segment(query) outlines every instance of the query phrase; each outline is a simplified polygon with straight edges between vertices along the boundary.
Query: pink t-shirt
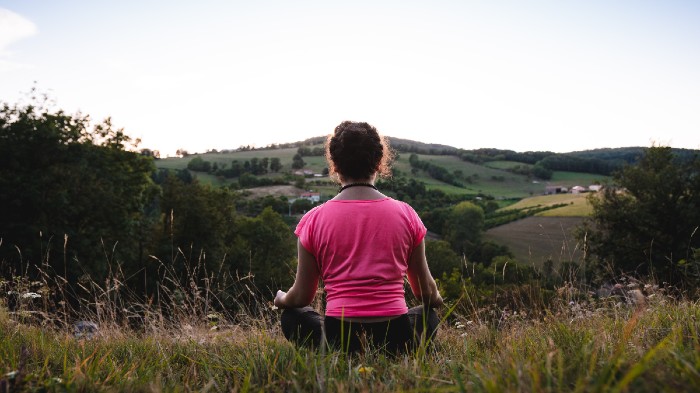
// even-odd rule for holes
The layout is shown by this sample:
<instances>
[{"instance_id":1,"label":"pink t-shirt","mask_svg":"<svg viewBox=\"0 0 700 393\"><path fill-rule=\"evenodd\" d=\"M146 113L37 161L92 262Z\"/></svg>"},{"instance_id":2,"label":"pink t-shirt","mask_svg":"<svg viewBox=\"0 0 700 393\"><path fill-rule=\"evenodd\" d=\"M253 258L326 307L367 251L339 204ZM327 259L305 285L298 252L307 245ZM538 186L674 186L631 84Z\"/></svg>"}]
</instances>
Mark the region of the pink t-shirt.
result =
<instances>
[{"instance_id":1,"label":"pink t-shirt","mask_svg":"<svg viewBox=\"0 0 700 393\"><path fill-rule=\"evenodd\" d=\"M336 317L387 316L405 314L407 310L404 292L404 278L412 251L424 238L427 230L415 210L406 203L388 197L377 200L331 200L314 208L304 215L298 224L295 231L303 247L316 257L326 291L326 315Z\"/></svg>"}]
</instances>

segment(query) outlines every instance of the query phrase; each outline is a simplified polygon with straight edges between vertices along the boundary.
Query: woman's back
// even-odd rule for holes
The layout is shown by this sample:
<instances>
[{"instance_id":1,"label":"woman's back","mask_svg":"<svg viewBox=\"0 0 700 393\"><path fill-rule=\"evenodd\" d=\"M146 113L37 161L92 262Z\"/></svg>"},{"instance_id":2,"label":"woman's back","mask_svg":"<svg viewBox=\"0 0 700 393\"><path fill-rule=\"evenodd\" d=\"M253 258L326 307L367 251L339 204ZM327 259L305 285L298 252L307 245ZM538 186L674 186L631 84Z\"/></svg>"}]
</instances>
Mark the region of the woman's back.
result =
<instances>
[{"instance_id":1,"label":"woman's back","mask_svg":"<svg viewBox=\"0 0 700 393\"><path fill-rule=\"evenodd\" d=\"M326 315L335 316L378 316L399 315L407 311L404 293L404 280L411 252L423 239L427 230L414 210L404 202L385 197L380 199L364 200L331 200L307 213L299 223L295 232L303 246L314 255L324 282L327 302Z\"/></svg>"}]
</instances>

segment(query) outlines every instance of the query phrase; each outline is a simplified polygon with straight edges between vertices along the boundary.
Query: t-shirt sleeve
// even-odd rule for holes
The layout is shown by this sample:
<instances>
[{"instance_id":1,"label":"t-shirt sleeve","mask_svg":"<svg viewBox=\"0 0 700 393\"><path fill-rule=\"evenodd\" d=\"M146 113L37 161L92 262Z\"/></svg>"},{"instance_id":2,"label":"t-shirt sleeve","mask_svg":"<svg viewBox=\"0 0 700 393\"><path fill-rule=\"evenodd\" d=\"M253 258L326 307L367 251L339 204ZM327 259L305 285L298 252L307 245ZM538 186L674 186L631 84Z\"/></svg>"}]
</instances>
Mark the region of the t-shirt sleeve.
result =
<instances>
[{"instance_id":1,"label":"t-shirt sleeve","mask_svg":"<svg viewBox=\"0 0 700 393\"><path fill-rule=\"evenodd\" d=\"M407 212L407 216L409 221L409 225L412 231L414 242L413 246L415 247L421 243L425 237L427 233L427 229L420 218L416 211L409 205L405 204Z\"/></svg>"},{"instance_id":2,"label":"t-shirt sleeve","mask_svg":"<svg viewBox=\"0 0 700 393\"><path fill-rule=\"evenodd\" d=\"M298 238L303 247L308 251L315 255L315 251L312 246L313 244L313 218L316 209L312 209L312 210L303 215L296 227L294 233Z\"/></svg>"}]
</instances>

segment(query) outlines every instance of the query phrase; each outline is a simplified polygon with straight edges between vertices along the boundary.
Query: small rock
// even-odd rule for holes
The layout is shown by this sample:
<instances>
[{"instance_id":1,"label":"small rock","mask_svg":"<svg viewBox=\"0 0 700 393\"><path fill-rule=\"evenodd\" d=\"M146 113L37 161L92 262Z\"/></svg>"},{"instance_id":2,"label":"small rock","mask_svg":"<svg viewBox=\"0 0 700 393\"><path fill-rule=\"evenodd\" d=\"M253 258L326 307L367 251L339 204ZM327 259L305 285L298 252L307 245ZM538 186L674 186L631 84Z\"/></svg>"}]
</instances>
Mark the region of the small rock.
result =
<instances>
[{"instance_id":1,"label":"small rock","mask_svg":"<svg viewBox=\"0 0 700 393\"><path fill-rule=\"evenodd\" d=\"M74 324L74 336L79 339L84 338L90 339L97 333L99 329L97 324L91 321L79 321Z\"/></svg>"}]
</instances>

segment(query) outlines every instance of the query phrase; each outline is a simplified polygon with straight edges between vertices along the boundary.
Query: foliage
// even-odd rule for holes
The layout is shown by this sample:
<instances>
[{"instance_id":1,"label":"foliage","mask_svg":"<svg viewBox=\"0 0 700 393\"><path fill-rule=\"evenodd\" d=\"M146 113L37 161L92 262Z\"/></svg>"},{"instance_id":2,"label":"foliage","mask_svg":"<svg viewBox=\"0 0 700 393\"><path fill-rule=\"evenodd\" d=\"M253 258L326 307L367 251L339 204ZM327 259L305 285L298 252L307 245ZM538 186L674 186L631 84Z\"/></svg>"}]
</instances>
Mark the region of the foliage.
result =
<instances>
[{"instance_id":1,"label":"foliage","mask_svg":"<svg viewBox=\"0 0 700 393\"><path fill-rule=\"evenodd\" d=\"M455 269L459 270L462 265L462 259L451 247L449 242L442 240L426 240L426 256L431 273L435 277L440 277L444 274L449 274Z\"/></svg>"},{"instance_id":2,"label":"foliage","mask_svg":"<svg viewBox=\"0 0 700 393\"><path fill-rule=\"evenodd\" d=\"M303 159L301 154L298 153L293 156L292 164L292 168L295 169L302 169L306 164Z\"/></svg>"},{"instance_id":3,"label":"foliage","mask_svg":"<svg viewBox=\"0 0 700 393\"><path fill-rule=\"evenodd\" d=\"M550 171L565 171L591 173L605 175L609 175L614 171L619 168L619 164L616 162L610 162L595 158L589 158L572 155L563 154L547 156L538 162L537 166Z\"/></svg>"},{"instance_id":4,"label":"foliage","mask_svg":"<svg viewBox=\"0 0 700 393\"><path fill-rule=\"evenodd\" d=\"M655 277L662 282L685 285L689 290L700 287L700 262L695 257L694 250L700 248L700 237L696 236L700 219L700 159L697 155L693 160L677 161L671 149L667 147L648 148L637 164L627 166L613 176L618 188L607 187L601 195L588 197L593 209L590 225L582 230L580 236L588 241L590 253L612 268L613 274L621 272L642 276Z\"/></svg>"},{"instance_id":5,"label":"foliage","mask_svg":"<svg viewBox=\"0 0 700 393\"><path fill-rule=\"evenodd\" d=\"M163 194L160 204L164 219L157 236L158 249L152 251L159 260L173 261L176 271L182 273L178 280L184 280L184 275L194 269L191 263L201 264L204 271L233 276L249 275L263 288L275 288L282 283L290 283L289 266L294 264L296 245L288 225L281 217L289 208L286 198L260 198L255 205L246 202L237 194L225 189L201 185L197 182L185 183L173 176L168 176L162 184ZM237 206L244 206L250 216L237 213ZM150 272L150 277L158 277L154 272ZM179 258L179 254L184 254L185 258Z\"/></svg>"},{"instance_id":6,"label":"foliage","mask_svg":"<svg viewBox=\"0 0 700 393\"><path fill-rule=\"evenodd\" d=\"M445 227L443 231L443 237L451 244L455 251L461 254L469 254L475 250L477 246L481 241L481 237L484 230L484 213L482 208L473 203L468 201L464 201L459 203L451 208L451 212L445 223Z\"/></svg>"},{"instance_id":7,"label":"foliage","mask_svg":"<svg viewBox=\"0 0 700 393\"><path fill-rule=\"evenodd\" d=\"M198 172L209 172L212 170L212 166L211 162L204 160L201 156L196 156L187 163L187 169Z\"/></svg>"},{"instance_id":8,"label":"foliage","mask_svg":"<svg viewBox=\"0 0 700 393\"><path fill-rule=\"evenodd\" d=\"M52 110L46 98L24 106L3 104L0 112L0 239L18 249L0 254L5 269L17 271L22 266L41 263L52 252L63 253L63 258L52 259L52 268L74 279L85 273L103 277L109 267L102 262L118 242L121 246L116 258L136 261L144 256L138 253L144 228L150 221L147 210L157 191L150 177L154 169L153 158L126 149L137 147L122 130L113 128L109 118L91 128L89 117L79 114L69 115L59 110Z\"/></svg>"}]
</instances>

